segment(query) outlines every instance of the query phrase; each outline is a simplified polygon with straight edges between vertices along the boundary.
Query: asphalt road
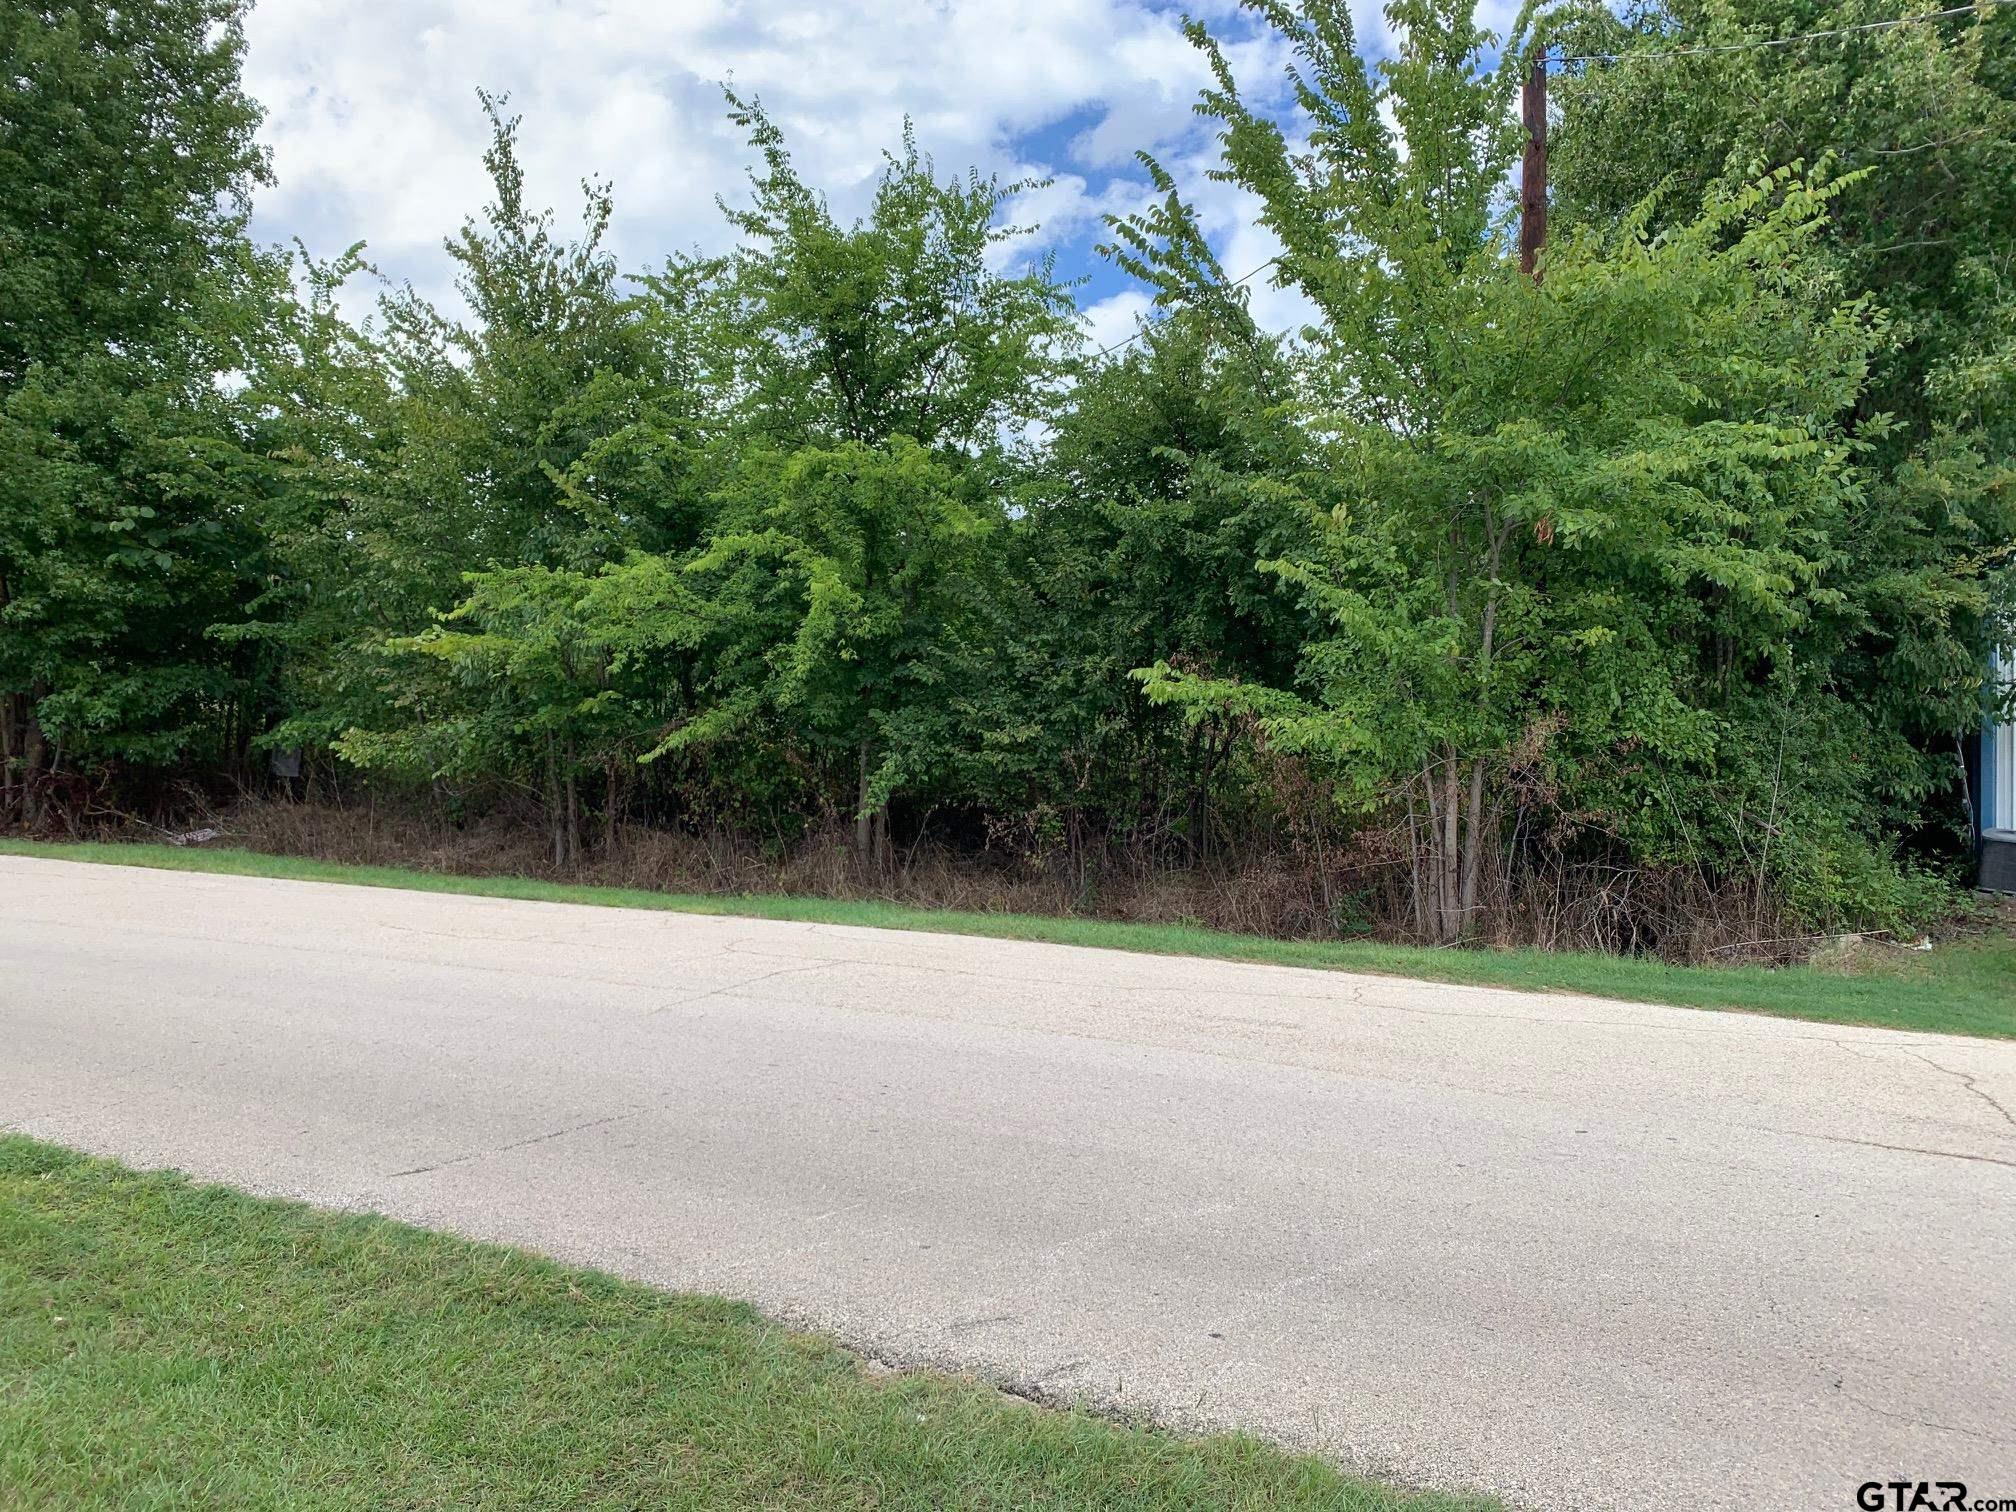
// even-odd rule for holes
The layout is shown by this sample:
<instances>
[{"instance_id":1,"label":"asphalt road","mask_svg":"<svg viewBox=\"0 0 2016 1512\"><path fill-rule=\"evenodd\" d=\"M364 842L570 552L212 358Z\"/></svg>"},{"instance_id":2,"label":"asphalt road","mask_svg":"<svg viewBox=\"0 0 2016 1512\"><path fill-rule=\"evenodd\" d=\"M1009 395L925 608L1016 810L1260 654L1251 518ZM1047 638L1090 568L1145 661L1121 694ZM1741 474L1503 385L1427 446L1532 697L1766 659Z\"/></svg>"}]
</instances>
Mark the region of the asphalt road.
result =
<instances>
[{"instance_id":1,"label":"asphalt road","mask_svg":"<svg viewBox=\"0 0 2016 1512\"><path fill-rule=\"evenodd\" d=\"M54 1141L236 1184L524 1245L663 1285L740 1296L892 1362L968 1368L1025 1393L1123 1407L1184 1428L1244 1427L1411 1484L1489 1489L1524 1507L1850 1508L1864 1479L1966 1480L1977 1495L2016 1492L2016 1045L1287 969L929 935L454 897L0 857L0 1123Z\"/></svg>"}]
</instances>

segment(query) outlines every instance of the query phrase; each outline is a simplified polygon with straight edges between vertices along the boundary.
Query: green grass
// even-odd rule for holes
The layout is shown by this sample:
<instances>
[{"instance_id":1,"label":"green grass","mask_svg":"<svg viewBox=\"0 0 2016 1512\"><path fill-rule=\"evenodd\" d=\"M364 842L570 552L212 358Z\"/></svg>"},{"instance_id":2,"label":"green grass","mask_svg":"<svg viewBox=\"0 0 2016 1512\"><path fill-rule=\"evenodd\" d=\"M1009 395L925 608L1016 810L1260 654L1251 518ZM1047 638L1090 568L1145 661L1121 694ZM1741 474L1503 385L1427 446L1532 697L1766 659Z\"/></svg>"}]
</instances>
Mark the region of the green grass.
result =
<instances>
[{"instance_id":1,"label":"green grass","mask_svg":"<svg viewBox=\"0 0 2016 1512\"><path fill-rule=\"evenodd\" d=\"M1645 959L1534 950L1450 950L1361 942L1283 941L1185 926L926 909L890 903L759 895L713 896L562 884L524 878L467 876L323 862L225 849L189 849L147 844L50 844L0 840L0 853L142 866L513 898L962 934L1372 973L1435 981L1583 993L1603 997L1932 1032L2016 1037L2016 939L2006 933L1950 942L1924 953L1871 947L1840 968L1682 967Z\"/></svg>"},{"instance_id":2,"label":"green grass","mask_svg":"<svg viewBox=\"0 0 2016 1512\"><path fill-rule=\"evenodd\" d=\"M334 1215L158 1173L144 1174L17 1137L0 1137L0 1504L8 1508L1014 1508L1487 1509L1487 1501L1394 1492L1241 1436L1191 1439L1017 1402L973 1381L918 1372L871 1376L837 1344L780 1329L738 1303L673 1294L371 1217Z\"/></svg>"}]
</instances>

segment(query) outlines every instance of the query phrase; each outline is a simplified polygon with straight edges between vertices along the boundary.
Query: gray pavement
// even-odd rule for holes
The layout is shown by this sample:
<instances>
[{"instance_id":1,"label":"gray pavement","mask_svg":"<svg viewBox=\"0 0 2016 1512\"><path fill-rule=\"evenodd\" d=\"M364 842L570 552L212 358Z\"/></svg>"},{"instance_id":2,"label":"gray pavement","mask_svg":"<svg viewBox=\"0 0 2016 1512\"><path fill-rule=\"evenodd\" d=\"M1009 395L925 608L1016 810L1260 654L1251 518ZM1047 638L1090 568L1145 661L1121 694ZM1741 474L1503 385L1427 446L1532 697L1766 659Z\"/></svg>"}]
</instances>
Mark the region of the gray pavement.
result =
<instances>
[{"instance_id":1,"label":"gray pavement","mask_svg":"<svg viewBox=\"0 0 2016 1512\"><path fill-rule=\"evenodd\" d=\"M1966 1480L1977 1494L2016 1495L2016 1045L1040 944L432 895L0 857L0 1125L130 1161L526 1246L670 1287L724 1293L831 1332L887 1362L967 1368L1023 1392L1132 1410L1188 1430L1240 1426L1410 1484L1490 1490L1528 1508L1850 1508L1864 1479Z\"/></svg>"}]
</instances>

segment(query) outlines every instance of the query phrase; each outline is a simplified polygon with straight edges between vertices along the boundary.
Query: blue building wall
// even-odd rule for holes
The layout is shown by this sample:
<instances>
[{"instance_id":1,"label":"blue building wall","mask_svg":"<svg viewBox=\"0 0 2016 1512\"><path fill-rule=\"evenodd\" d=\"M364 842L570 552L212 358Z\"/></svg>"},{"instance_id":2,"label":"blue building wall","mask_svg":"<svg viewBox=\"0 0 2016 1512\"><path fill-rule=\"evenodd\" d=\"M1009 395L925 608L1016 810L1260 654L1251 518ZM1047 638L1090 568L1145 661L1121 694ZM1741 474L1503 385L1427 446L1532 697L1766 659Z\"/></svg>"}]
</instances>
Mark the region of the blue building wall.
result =
<instances>
[{"instance_id":1,"label":"blue building wall","mask_svg":"<svg viewBox=\"0 0 2016 1512\"><path fill-rule=\"evenodd\" d=\"M2006 827L2010 819L2000 812L1997 774L2001 767L2002 743L2011 737L2008 727L1990 724L1985 727L1982 739L1981 825L1984 830Z\"/></svg>"},{"instance_id":2,"label":"blue building wall","mask_svg":"<svg viewBox=\"0 0 2016 1512\"><path fill-rule=\"evenodd\" d=\"M1980 740L1978 822L1980 827L1979 886L1992 891L2016 892L2016 724L1987 722ZM2001 655L1992 662L1994 676L2005 686L2016 670L2009 655Z\"/></svg>"}]
</instances>

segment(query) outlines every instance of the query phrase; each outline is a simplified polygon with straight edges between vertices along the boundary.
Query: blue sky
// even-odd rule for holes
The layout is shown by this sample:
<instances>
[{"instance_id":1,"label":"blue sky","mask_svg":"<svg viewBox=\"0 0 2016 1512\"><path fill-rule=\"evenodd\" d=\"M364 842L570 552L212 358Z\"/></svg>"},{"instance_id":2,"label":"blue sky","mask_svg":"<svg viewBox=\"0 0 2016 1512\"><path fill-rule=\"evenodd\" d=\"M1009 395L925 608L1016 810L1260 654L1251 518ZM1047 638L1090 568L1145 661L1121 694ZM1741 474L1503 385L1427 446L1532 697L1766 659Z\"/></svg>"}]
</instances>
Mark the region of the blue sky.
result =
<instances>
[{"instance_id":1,"label":"blue sky","mask_svg":"<svg viewBox=\"0 0 2016 1512\"><path fill-rule=\"evenodd\" d=\"M1237 192L1204 180L1214 150L1191 109L1205 70L1180 31L1182 7L1142 0L260 0L248 22L247 86L268 112L263 132L279 182L256 200L254 233L267 240L301 239L320 256L362 239L381 270L438 298L453 299L442 239L485 199L478 86L511 93L532 195L572 220L586 174L615 182L614 246L626 269L652 268L673 250L722 247L729 238L714 197L739 194L749 154L722 109L720 83L760 95L789 136L802 169L844 216L862 209L906 113L943 174L975 165L1005 178L1052 177L1016 214L1045 224L1033 246L1055 249L1062 272L1089 280L1079 296L1098 342L1125 335L1146 302L1137 287L1095 255L1104 213L1138 206L1147 190L1133 150L1155 151L1199 205L1220 256L1235 275L1266 260L1274 248ZM1227 0L1198 0L1190 6L1224 41L1250 98L1280 101L1281 48ZM1352 0L1362 45L1377 53L1390 46L1378 0ZM1276 325L1294 320L1294 298L1260 289L1255 312ZM1513 7L1504 0L1480 0L1501 31Z\"/></svg>"}]
</instances>

